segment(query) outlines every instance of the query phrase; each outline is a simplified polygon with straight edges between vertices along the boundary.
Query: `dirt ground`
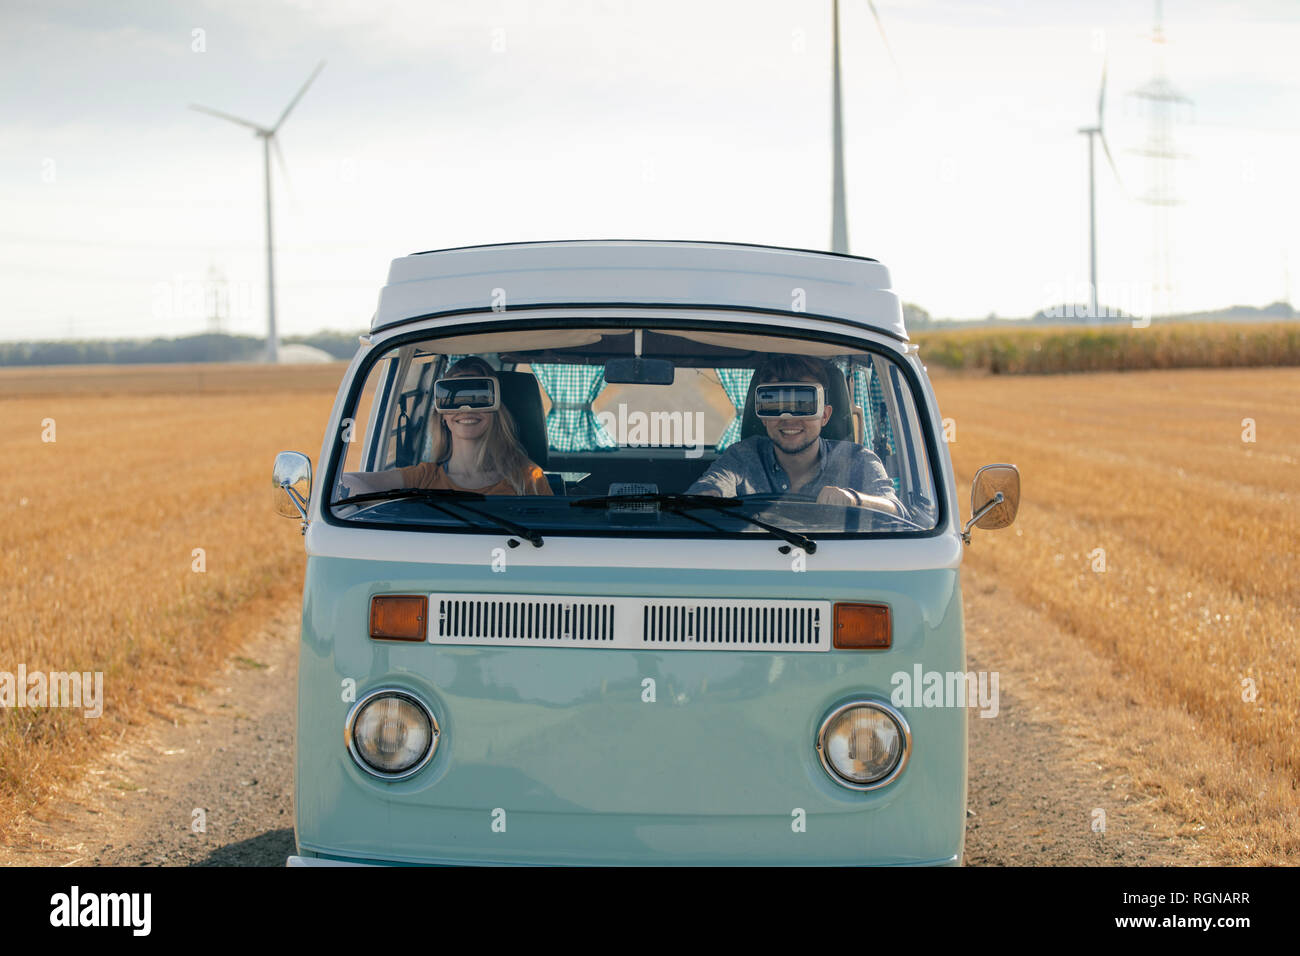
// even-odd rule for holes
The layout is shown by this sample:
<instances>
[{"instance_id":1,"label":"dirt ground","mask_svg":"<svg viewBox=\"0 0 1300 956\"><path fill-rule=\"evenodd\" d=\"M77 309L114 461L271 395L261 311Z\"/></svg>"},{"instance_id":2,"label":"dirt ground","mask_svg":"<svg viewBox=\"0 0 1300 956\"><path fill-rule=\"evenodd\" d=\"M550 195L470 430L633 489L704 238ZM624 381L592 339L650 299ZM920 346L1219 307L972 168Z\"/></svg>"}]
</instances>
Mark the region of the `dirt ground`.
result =
<instances>
[{"instance_id":1,"label":"dirt ground","mask_svg":"<svg viewBox=\"0 0 1300 956\"><path fill-rule=\"evenodd\" d=\"M78 787L65 791L30 817L17 845L0 848L0 863L46 865L232 865L281 866L293 851L292 764L298 608L288 607L231 659L218 686L171 723L155 721L92 768ZM1000 671L999 714L987 719L972 711L965 865L1192 865L1204 862L1193 839L1173 835L1181 823L1155 811L1151 800L1097 751L1095 743L1061 730L1072 722L1059 718L1071 701L1058 691L1042 691L1027 662L1012 660L1002 649L1025 643L1009 640L1009 629L1020 629L1019 636L1047 645L1052 624L1002 598L997 587L968 565L963 571L970 669Z\"/></svg>"},{"instance_id":2,"label":"dirt ground","mask_svg":"<svg viewBox=\"0 0 1300 956\"><path fill-rule=\"evenodd\" d=\"M1185 866L1211 863L1194 840L1178 833L1186 824L1156 809L1153 795L1144 792L1118 767L1113 742L1080 731L1089 718L1068 691L1070 676L1063 668L1081 666L1078 657L1059 656L1053 673L1052 649L1072 641L1047 617L1008 599L997 584L967 562L962 571L968 645L967 670L999 672L999 714L989 719L970 713L969 779L965 865ZM1035 647L1037 654L1025 655L1025 646Z\"/></svg>"},{"instance_id":3,"label":"dirt ground","mask_svg":"<svg viewBox=\"0 0 1300 956\"><path fill-rule=\"evenodd\" d=\"M181 711L173 724L157 719L127 738L98 765L93 765L79 786L65 791L29 818L19 846L0 847L0 863L7 865L151 866L168 865L281 866L294 850L292 798L298 607L287 605L263 631L252 636L238 654L230 657L215 689Z\"/></svg>"}]
</instances>

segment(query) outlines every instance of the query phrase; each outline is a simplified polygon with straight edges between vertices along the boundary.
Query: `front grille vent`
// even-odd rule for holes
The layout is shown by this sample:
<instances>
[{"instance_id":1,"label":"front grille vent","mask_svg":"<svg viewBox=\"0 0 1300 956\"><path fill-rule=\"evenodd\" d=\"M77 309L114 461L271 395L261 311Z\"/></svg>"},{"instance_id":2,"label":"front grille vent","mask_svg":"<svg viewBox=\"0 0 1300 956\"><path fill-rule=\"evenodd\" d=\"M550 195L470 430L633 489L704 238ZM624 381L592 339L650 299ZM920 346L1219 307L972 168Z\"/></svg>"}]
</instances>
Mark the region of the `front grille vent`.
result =
<instances>
[{"instance_id":1,"label":"front grille vent","mask_svg":"<svg viewBox=\"0 0 1300 956\"><path fill-rule=\"evenodd\" d=\"M524 599L493 596L450 596L430 595L436 609L434 641L444 643L509 641L527 643L569 642L592 644L613 642L614 606L608 602L577 599Z\"/></svg>"},{"instance_id":2,"label":"front grille vent","mask_svg":"<svg viewBox=\"0 0 1300 956\"><path fill-rule=\"evenodd\" d=\"M718 647L784 647L819 644L823 638L823 612L819 603L771 602L739 605L733 602L704 604L685 602L647 602L643 608L643 643L661 645L703 644Z\"/></svg>"},{"instance_id":3,"label":"front grille vent","mask_svg":"<svg viewBox=\"0 0 1300 956\"><path fill-rule=\"evenodd\" d=\"M627 649L827 651L830 602L783 600L676 599L576 596L525 596L472 593L431 593L430 643L451 645L604 647Z\"/></svg>"}]
</instances>

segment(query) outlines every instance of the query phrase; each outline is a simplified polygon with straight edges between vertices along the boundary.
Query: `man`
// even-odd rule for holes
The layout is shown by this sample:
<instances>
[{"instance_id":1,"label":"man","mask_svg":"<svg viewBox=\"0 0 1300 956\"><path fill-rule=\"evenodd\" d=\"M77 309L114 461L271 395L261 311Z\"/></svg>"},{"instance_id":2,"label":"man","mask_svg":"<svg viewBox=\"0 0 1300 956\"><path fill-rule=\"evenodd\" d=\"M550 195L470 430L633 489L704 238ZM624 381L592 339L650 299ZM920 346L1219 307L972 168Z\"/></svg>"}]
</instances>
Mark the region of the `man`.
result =
<instances>
[{"instance_id":1,"label":"man","mask_svg":"<svg viewBox=\"0 0 1300 956\"><path fill-rule=\"evenodd\" d=\"M878 455L853 441L828 440L820 436L834 409L823 400L830 395L830 375L839 373L820 361L801 356L773 356L754 375L758 386L773 383L803 383L820 385L824 406L819 417L796 417L792 412L775 417L760 417L767 435L754 435L729 447L686 493L730 497L757 494L793 493L815 496L818 503L873 509L906 518L909 513L898 497Z\"/></svg>"}]
</instances>

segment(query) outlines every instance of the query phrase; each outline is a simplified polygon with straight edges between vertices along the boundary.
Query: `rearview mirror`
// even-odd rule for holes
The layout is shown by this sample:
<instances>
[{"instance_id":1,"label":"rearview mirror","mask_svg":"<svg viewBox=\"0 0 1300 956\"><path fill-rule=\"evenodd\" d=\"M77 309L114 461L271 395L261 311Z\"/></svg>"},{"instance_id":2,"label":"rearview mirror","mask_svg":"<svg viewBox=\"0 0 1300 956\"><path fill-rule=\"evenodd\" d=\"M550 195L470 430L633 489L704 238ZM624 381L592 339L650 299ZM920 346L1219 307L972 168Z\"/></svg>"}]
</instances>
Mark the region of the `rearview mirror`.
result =
<instances>
[{"instance_id":1,"label":"rearview mirror","mask_svg":"<svg viewBox=\"0 0 1300 956\"><path fill-rule=\"evenodd\" d=\"M981 467L976 473L972 483L971 516L962 533L963 539L968 544L970 540L970 530L972 526L987 530L996 530L1012 525L1018 511L1020 492L1020 476L1017 466L1009 464L992 464Z\"/></svg>"},{"instance_id":2,"label":"rearview mirror","mask_svg":"<svg viewBox=\"0 0 1300 956\"><path fill-rule=\"evenodd\" d=\"M675 378L675 367L671 361L656 359L645 359L637 357L612 359L605 364L604 380L610 384L631 384L672 385Z\"/></svg>"}]
</instances>

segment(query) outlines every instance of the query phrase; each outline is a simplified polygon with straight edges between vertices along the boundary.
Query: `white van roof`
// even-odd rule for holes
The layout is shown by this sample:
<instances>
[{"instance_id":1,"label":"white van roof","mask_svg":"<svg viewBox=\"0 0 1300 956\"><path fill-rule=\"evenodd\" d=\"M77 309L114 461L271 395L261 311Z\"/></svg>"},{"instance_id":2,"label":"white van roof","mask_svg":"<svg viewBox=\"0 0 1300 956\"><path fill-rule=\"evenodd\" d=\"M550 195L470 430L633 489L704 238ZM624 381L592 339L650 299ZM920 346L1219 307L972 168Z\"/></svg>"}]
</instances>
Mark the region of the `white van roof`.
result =
<instances>
[{"instance_id":1,"label":"white van roof","mask_svg":"<svg viewBox=\"0 0 1300 956\"><path fill-rule=\"evenodd\" d=\"M422 252L393 260L371 328L373 332L413 319L439 314L566 305L647 305L677 307L714 307L831 317L907 340L899 299L891 289L888 269L876 260L842 254L739 243L638 240L581 240L483 245Z\"/></svg>"}]
</instances>

